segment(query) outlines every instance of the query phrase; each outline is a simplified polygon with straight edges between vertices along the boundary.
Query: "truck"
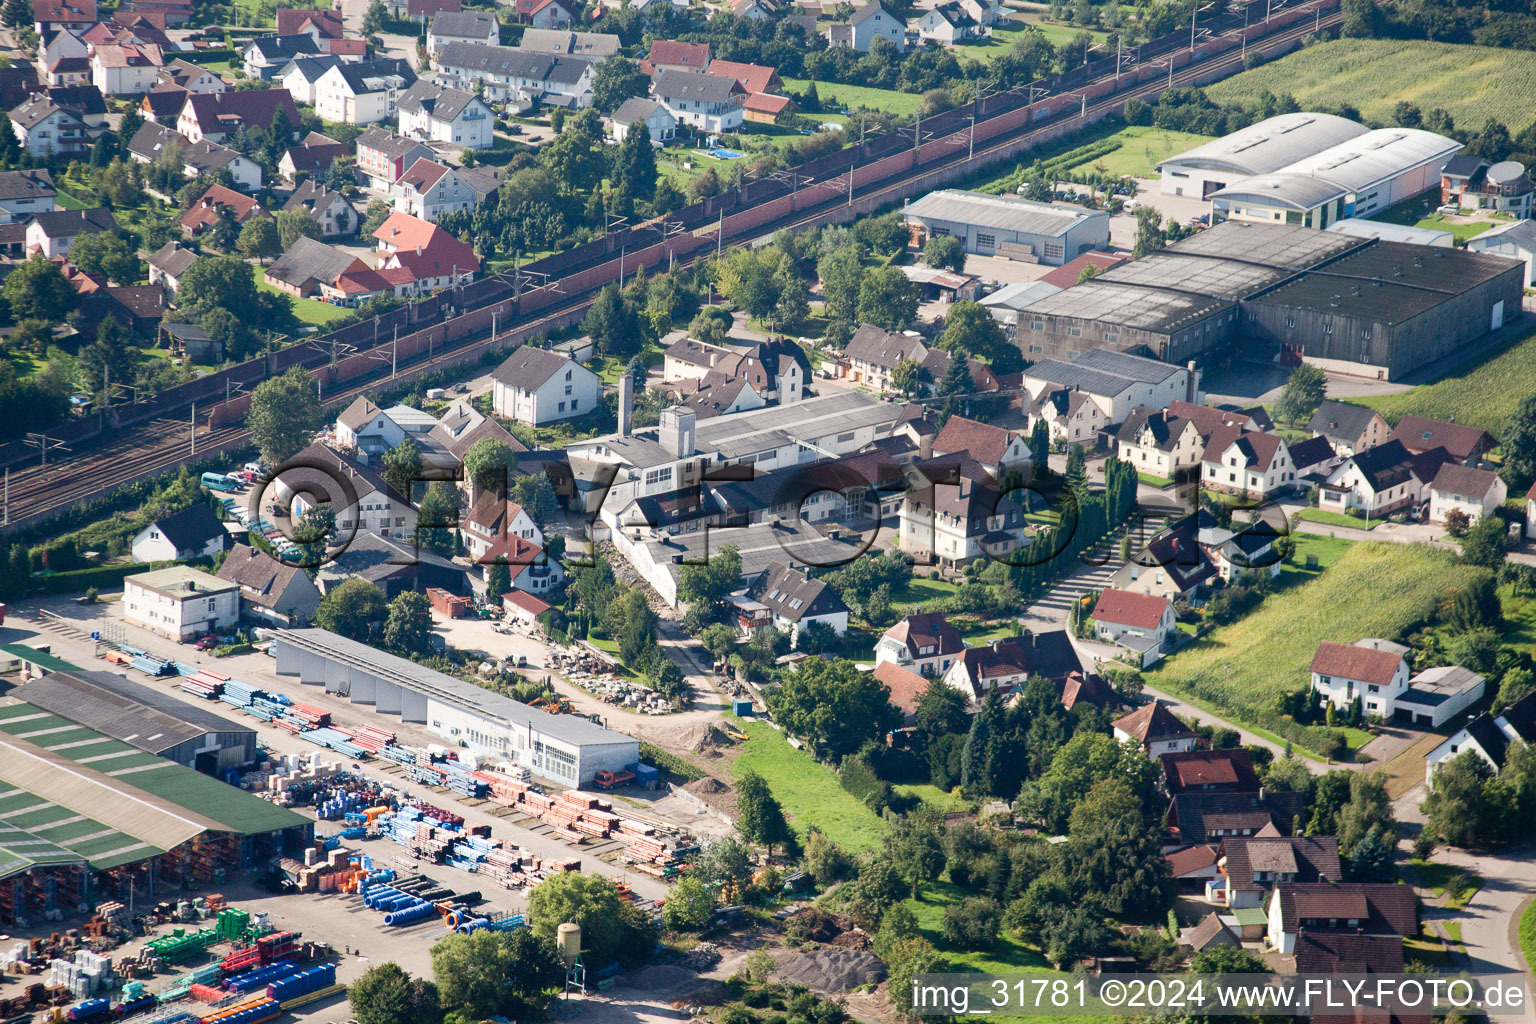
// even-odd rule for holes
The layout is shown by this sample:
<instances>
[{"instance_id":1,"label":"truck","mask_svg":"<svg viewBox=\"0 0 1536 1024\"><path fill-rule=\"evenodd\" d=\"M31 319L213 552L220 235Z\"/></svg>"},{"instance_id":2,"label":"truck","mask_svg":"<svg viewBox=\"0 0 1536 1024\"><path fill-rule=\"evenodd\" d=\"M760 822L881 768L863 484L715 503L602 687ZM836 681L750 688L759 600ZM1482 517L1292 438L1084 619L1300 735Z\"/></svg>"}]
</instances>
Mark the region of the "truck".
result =
<instances>
[{"instance_id":1,"label":"truck","mask_svg":"<svg viewBox=\"0 0 1536 1024\"><path fill-rule=\"evenodd\" d=\"M602 789L609 790L628 784L634 781L636 777L635 773L627 770L616 772L604 769L597 772L594 780L596 785Z\"/></svg>"}]
</instances>

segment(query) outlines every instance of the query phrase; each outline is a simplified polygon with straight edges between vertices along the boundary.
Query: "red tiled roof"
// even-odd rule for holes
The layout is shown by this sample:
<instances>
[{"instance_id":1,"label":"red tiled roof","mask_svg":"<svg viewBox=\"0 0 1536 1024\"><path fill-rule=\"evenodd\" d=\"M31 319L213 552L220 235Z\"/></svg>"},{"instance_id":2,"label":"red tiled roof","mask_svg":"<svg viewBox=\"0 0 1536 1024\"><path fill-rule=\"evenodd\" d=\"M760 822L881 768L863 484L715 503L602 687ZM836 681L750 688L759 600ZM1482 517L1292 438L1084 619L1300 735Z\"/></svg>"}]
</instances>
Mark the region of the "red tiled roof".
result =
<instances>
[{"instance_id":1,"label":"red tiled roof","mask_svg":"<svg viewBox=\"0 0 1536 1024\"><path fill-rule=\"evenodd\" d=\"M410 17L429 16L444 12L457 13L462 10L461 0L408 0L407 7L407 12Z\"/></svg>"},{"instance_id":2,"label":"red tiled roof","mask_svg":"<svg viewBox=\"0 0 1536 1024\"><path fill-rule=\"evenodd\" d=\"M323 43L325 50L329 55L338 56L362 56L367 54L367 44L365 40L359 39L326 39Z\"/></svg>"},{"instance_id":3,"label":"red tiled roof","mask_svg":"<svg viewBox=\"0 0 1536 1024\"><path fill-rule=\"evenodd\" d=\"M1493 448L1493 440L1487 431L1466 425L1434 420L1406 414L1399 422L1389 439L1398 439L1410 452L1423 452L1441 446L1460 462Z\"/></svg>"},{"instance_id":4,"label":"red tiled roof","mask_svg":"<svg viewBox=\"0 0 1536 1024\"><path fill-rule=\"evenodd\" d=\"M440 231L433 224L402 212L393 212L373 233L373 237L392 246L404 249L424 246L430 242L435 231Z\"/></svg>"},{"instance_id":5,"label":"red tiled roof","mask_svg":"<svg viewBox=\"0 0 1536 1024\"><path fill-rule=\"evenodd\" d=\"M98 21L97 5L96 0L32 0L33 20L37 22L48 22L86 24Z\"/></svg>"},{"instance_id":6,"label":"red tiled roof","mask_svg":"<svg viewBox=\"0 0 1536 1024\"><path fill-rule=\"evenodd\" d=\"M270 129L278 110L282 110L293 127L299 125L299 114L288 89L256 89L207 94L191 94L183 113L189 111L203 133L222 133L233 132L241 126L259 126Z\"/></svg>"},{"instance_id":7,"label":"red tiled roof","mask_svg":"<svg viewBox=\"0 0 1536 1024\"><path fill-rule=\"evenodd\" d=\"M1177 878L1215 865L1218 859L1218 851L1206 843L1164 855L1173 877Z\"/></svg>"},{"instance_id":8,"label":"red tiled roof","mask_svg":"<svg viewBox=\"0 0 1536 1024\"><path fill-rule=\"evenodd\" d=\"M1348 644L1324 641L1320 644L1310 667L1312 673L1339 677L1384 686L1390 684L1402 660L1401 656L1396 653Z\"/></svg>"},{"instance_id":9,"label":"red tiled roof","mask_svg":"<svg viewBox=\"0 0 1536 1024\"><path fill-rule=\"evenodd\" d=\"M955 415L948 419L933 442L932 451L937 455L962 451L984 465L999 466L1014 436L1006 429Z\"/></svg>"},{"instance_id":10,"label":"red tiled roof","mask_svg":"<svg viewBox=\"0 0 1536 1024\"><path fill-rule=\"evenodd\" d=\"M880 682L885 685L890 692L890 703L902 711L909 717L915 714L918 700L928 684L929 680L892 662L882 662L877 664L872 674Z\"/></svg>"},{"instance_id":11,"label":"red tiled roof","mask_svg":"<svg viewBox=\"0 0 1536 1024\"><path fill-rule=\"evenodd\" d=\"M514 605L530 612L535 616L540 615L551 609L551 605L524 591L513 590L502 595L503 601Z\"/></svg>"},{"instance_id":12,"label":"red tiled roof","mask_svg":"<svg viewBox=\"0 0 1536 1024\"><path fill-rule=\"evenodd\" d=\"M787 97L766 93L751 93L744 103L744 110L777 116L789 107L792 101Z\"/></svg>"},{"instance_id":13,"label":"red tiled roof","mask_svg":"<svg viewBox=\"0 0 1536 1024\"><path fill-rule=\"evenodd\" d=\"M1169 604L1167 598L1106 588L1100 595L1091 616L1096 621L1147 629L1157 629Z\"/></svg>"},{"instance_id":14,"label":"red tiled roof","mask_svg":"<svg viewBox=\"0 0 1536 1024\"><path fill-rule=\"evenodd\" d=\"M776 68L760 65L716 59L708 64L708 74L734 78L750 93L771 93L777 73Z\"/></svg>"},{"instance_id":15,"label":"red tiled roof","mask_svg":"<svg viewBox=\"0 0 1536 1024\"><path fill-rule=\"evenodd\" d=\"M1162 754L1159 759L1169 794L1176 795L1191 790L1220 789L1233 792L1257 793L1261 788L1259 779L1253 768L1250 751L1242 748L1215 750L1204 749Z\"/></svg>"},{"instance_id":16,"label":"red tiled roof","mask_svg":"<svg viewBox=\"0 0 1536 1024\"><path fill-rule=\"evenodd\" d=\"M276 14L276 32L278 36L299 34L312 24L318 30L323 38L340 38L343 33L343 21L340 13L332 10L306 9L277 9Z\"/></svg>"},{"instance_id":17,"label":"red tiled roof","mask_svg":"<svg viewBox=\"0 0 1536 1024\"><path fill-rule=\"evenodd\" d=\"M233 214L236 223L243 223L261 209L254 197L244 195L219 184L213 184L182 217L180 222L183 227L195 232L212 225L220 219L222 209L229 209Z\"/></svg>"},{"instance_id":18,"label":"red tiled roof","mask_svg":"<svg viewBox=\"0 0 1536 1024\"><path fill-rule=\"evenodd\" d=\"M1127 257L1105 253L1092 252L1081 255L1041 277L1040 280L1059 288L1068 288L1076 284L1084 267L1092 265L1098 267L1102 271L1111 269L1127 261Z\"/></svg>"},{"instance_id":19,"label":"red tiled roof","mask_svg":"<svg viewBox=\"0 0 1536 1024\"><path fill-rule=\"evenodd\" d=\"M1203 461L1208 464L1221 464L1223 453L1236 443L1243 455L1246 465L1266 472L1273 462L1283 442L1278 435L1246 430L1236 426L1222 425L1212 432L1204 450Z\"/></svg>"},{"instance_id":20,"label":"red tiled roof","mask_svg":"<svg viewBox=\"0 0 1536 1024\"><path fill-rule=\"evenodd\" d=\"M1195 735L1186 727L1159 701L1155 701L1113 722L1113 727L1145 744L1151 740L1181 737L1191 737Z\"/></svg>"},{"instance_id":21,"label":"red tiled roof","mask_svg":"<svg viewBox=\"0 0 1536 1024\"><path fill-rule=\"evenodd\" d=\"M710 62L708 43L691 43L673 40L653 40L647 59L654 66L665 66L682 67L698 71L705 71Z\"/></svg>"}]
</instances>

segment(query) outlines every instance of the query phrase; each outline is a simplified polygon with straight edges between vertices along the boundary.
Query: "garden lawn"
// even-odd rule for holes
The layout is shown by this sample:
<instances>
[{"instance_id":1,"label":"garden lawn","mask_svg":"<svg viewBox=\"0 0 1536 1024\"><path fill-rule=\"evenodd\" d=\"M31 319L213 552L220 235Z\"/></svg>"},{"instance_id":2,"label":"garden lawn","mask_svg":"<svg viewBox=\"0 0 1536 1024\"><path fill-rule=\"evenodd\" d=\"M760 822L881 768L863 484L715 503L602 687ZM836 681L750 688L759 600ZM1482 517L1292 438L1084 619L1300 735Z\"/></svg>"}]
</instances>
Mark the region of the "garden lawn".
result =
<instances>
[{"instance_id":1,"label":"garden lawn","mask_svg":"<svg viewBox=\"0 0 1536 1024\"><path fill-rule=\"evenodd\" d=\"M1413 858L1409 861L1416 873L1420 887L1431 890L1436 898L1447 897L1446 910L1458 910L1465 906L1483 885L1482 877L1474 873L1469 873L1450 865ZM1447 888L1458 875L1462 881L1458 892L1448 894Z\"/></svg>"},{"instance_id":2,"label":"garden lawn","mask_svg":"<svg viewBox=\"0 0 1536 1024\"><path fill-rule=\"evenodd\" d=\"M750 769L765 779L803 841L809 825L813 824L846 850L854 852L871 851L879 846L886 825L866 805L842 788L835 773L815 759L809 751L791 747L783 733L764 723L751 721L742 723L748 738L734 767L737 775Z\"/></svg>"},{"instance_id":3,"label":"garden lawn","mask_svg":"<svg viewBox=\"0 0 1536 1024\"><path fill-rule=\"evenodd\" d=\"M945 909L972 894L947 881L937 881L920 886L920 899L903 901L916 917L920 932L950 960L950 970L995 973L1051 970L1051 965L1037 951L1010 935L1002 934L993 949L982 951L965 948L952 948L945 942L942 932L942 920Z\"/></svg>"},{"instance_id":4,"label":"garden lawn","mask_svg":"<svg viewBox=\"0 0 1536 1024\"><path fill-rule=\"evenodd\" d=\"M1171 479L1144 472L1138 472L1138 477L1141 482L1150 486L1161 488L1169 487L1173 482Z\"/></svg>"},{"instance_id":5,"label":"garden lawn","mask_svg":"<svg viewBox=\"0 0 1536 1024\"><path fill-rule=\"evenodd\" d=\"M1500 632L1501 645L1516 654L1536 654L1536 599L1524 594L1517 595L1512 586L1507 585L1498 588L1503 620Z\"/></svg>"},{"instance_id":6,"label":"garden lawn","mask_svg":"<svg viewBox=\"0 0 1536 1024\"><path fill-rule=\"evenodd\" d=\"M906 797L915 797L946 812L961 812L969 810L971 806L968 802L952 793L944 791L931 784L898 784L892 787L898 795Z\"/></svg>"},{"instance_id":7,"label":"garden lawn","mask_svg":"<svg viewBox=\"0 0 1536 1024\"><path fill-rule=\"evenodd\" d=\"M1536 332L1512 341L1496 355L1479 354L1433 382L1402 393L1358 399L1358 403L1375 409L1392 424L1409 414L1435 419L1450 420L1488 430L1496 435L1501 434L1523 397L1536 392Z\"/></svg>"},{"instance_id":8,"label":"garden lawn","mask_svg":"<svg viewBox=\"0 0 1536 1024\"><path fill-rule=\"evenodd\" d=\"M1518 933L1520 946L1528 971L1536 961L1536 900L1527 905L1520 918Z\"/></svg>"},{"instance_id":9,"label":"garden lawn","mask_svg":"<svg viewBox=\"0 0 1536 1024\"><path fill-rule=\"evenodd\" d=\"M1474 131L1490 119L1504 124L1517 133L1531 122L1530 97L1536 93L1536 65L1527 51L1421 41L1342 39L1311 46L1208 87L1206 91L1217 103L1240 102L1255 105L1263 91L1291 94L1305 111L1338 102L1341 97L1358 108L1365 119L1390 123L1393 106L1400 101L1412 102L1425 112L1438 106L1447 109L1457 125Z\"/></svg>"},{"instance_id":10,"label":"garden lawn","mask_svg":"<svg viewBox=\"0 0 1536 1024\"><path fill-rule=\"evenodd\" d=\"M932 580L920 574L926 570L920 566L914 570L914 574L905 586L891 594L891 603L893 608L902 609L909 605L918 604L944 599L954 595L959 589L958 585L944 580Z\"/></svg>"},{"instance_id":11,"label":"garden lawn","mask_svg":"<svg viewBox=\"0 0 1536 1024\"><path fill-rule=\"evenodd\" d=\"M1379 526L1382 520L1378 518L1368 520L1360 519L1344 514L1309 507L1298 514L1300 519L1311 522L1364 530L1369 530Z\"/></svg>"},{"instance_id":12,"label":"garden lawn","mask_svg":"<svg viewBox=\"0 0 1536 1024\"><path fill-rule=\"evenodd\" d=\"M1119 145L1117 149L1070 168L1071 172L1085 174L1106 174L1116 177L1152 178L1157 176L1156 166L1160 161L1209 141L1210 137L1197 134L1145 126L1128 126L1110 135L1107 141L1116 141Z\"/></svg>"},{"instance_id":13,"label":"garden lawn","mask_svg":"<svg viewBox=\"0 0 1536 1024\"><path fill-rule=\"evenodd\" d=\"M911 116L921 108L922 94L843 84L816 82L817 93L824 110L834 113L845 108L856 110L861 107L872 110L884 111L899 116ZM785 89L801 94L808 90L812 80L784 78Z\"/></svg>"},{"instance_id":14,"label":"garden lawn","mask_svg":"<svg viewBox=\"0 0 1536 1024\"><path fill-rule=\"evenodd\" d=\"M1351 643L1363 637L1399 638L1407 628L1428 619L1446 594L1487 571L1458 564L1454 553L1426 546L1365 541L1352 545L1326 570L1276 591L1244 618L1216 629L1147 673L1147 685L1214 705L1243 726L1259 726L1321 752L1327 730L1319 726L1301 726L1277 713L1274 706L1281 696L1309 684L1309 665L1321 640ZM1313 552L1298 539L1297 564ZM1306 572L1291 564L1286 573Z\"/></svg>"},{"instance_id":15,"label":"garden lawn","mask_svg":"<svg viewBox=\"0 0 1536 1024\"><path fill-rule=\"evenodd\" d=\"M304 323L319 326L323 326L352 312L345 308L307 298L294 297L290 293L281 291L267 282L263 268L256 267L256 283L259 289L270 293L288 295L292 300L292 308L295 316Z\"/></svg>"}]
</instances>

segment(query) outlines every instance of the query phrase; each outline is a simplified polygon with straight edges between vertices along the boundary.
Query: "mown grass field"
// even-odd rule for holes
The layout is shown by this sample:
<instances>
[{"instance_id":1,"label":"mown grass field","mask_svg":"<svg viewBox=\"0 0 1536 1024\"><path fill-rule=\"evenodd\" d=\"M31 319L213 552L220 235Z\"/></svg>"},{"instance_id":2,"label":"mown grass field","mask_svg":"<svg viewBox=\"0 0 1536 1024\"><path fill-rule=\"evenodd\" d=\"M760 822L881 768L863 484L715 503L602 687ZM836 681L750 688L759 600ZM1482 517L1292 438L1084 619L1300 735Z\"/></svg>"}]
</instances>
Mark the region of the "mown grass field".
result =
<instances>
[{"instance_id":1,"label":"mown grass field","mask_svg":"<svg viewBox=\"0 0 1536 1024\"><path fill-rule=\"evenodd\" d=\"M264 269L256 267L256 283L259 290L291 296L294 315L302 322L318 326L323 326L349 313L348 309L311 299L295 297L274 287L267 282Z\"/></svg>"},{"instance_id":2,"label":"mown grass field","mask_svg":"<svg viewBox=\"0 0 1536 1024\"><path fill-rule=\"evenodd\" d=\"M1366 530L1373 529L1381 523L1380 519L1367 520L1355 518L1347 515L1309 507L1298 514L1302 520L1323 524Z\"/></svg>"},{"instance_id":3,"label":"mown grass field","mask_svg":"<svg viewBox=\"0 0 1536 1024\"><path fill-rule=\"evenodd\" d=\"M901 116L915 115L922 103L921 94L874 88L831 83L816 82L817 94L824 109L831 112L846 108L856 110L861 107L884 111ZM811 80L784 78L785 88L796 93L804 93L810 86Z\"/></svg>"},{"instance_id":4,"label":"mown grass field","mask_svg":"<svg viewBox=\"0 0 1536 1024\"><path fill-rule=\"evenodd\" d=\"M1210 137L1197 134L1145 126L1128 126L1108 136L1108 140L1118 142L1120 146L1116 150L1070 168L1071 172L1106 174L1118 177L1152 178L1156 176L1156 166L1160 161L1209 141Z\"/></svg>"},{"instance_id":5,"label":"mown grass field","mask_svg":"<svg viewBox=\"0 0 1536 1024\"><path fill-rule=\"evenodd\" d=\"M792 825L803 840L808 826L813 823L830 838L847 850L855 852L874 850L879 846L885 824L867 806L843 789L833 771L815 760L809 752L791 747L781 732L762 722L747 722L743 726L748 738L734 767L735 774L750 770L763 777L791 820Z\"/></svg>"},{"instance_id":6,"label":"mown grass field","mask_svg":"<svg viewBox=\"0 0 1536 1024\"><path fill-rule=\"evenodd\" d=\"M1322 750L1323 727L1302 727L1276 713L1276 699L1309 683L1308 668L1321 640L1351 643L1365 637L1397 638L1410 626L1428 619L1446 594L1487 571L1457 564L1454 553L1426 546L1366 541L1349 546L1326 571L1268 597L1257 609L1231 625L1220 627L1147 673L1148 686L1201 700L1223 710L1243 726L1257 725L1292 739L1300 745Z\"/></svg>"},{"instance_id":7,"label":"mown grass field","mask_svg":"<svg viewBox=\"0 0 1536 1024\"><path fill-rule=\"evenodd\" d=\"M1527 51L1420 41L1344 39L1317 44L1206 88L1215 101L1255 103L1263 91L1292 94L1303 110L1345 101L1357 107L1365 118L1388 122L1397 101L1409 101L1426 111L1439 106L1449 111L1458 127L1474 131L1490 119L1506 124L1513 134L1532 124L1531 96L1536 93L1536 63Z\"/></svg>"},{"instance_id":8,"label":"mown grass field","mask_svg":"<svg viewBox=\"0 0 1536 1024\"><path fill-rule=\"evenodd\" d=\"M1434 419L1451 420L1486 429L1498 437L1523 398L1536 391L1536 332L1516 340L1492 358L1484 356L1470 360L1434 382L1402 393L1353 400L1375 409L1394 425L1402 416L1412 414Z\"/></svg>"}]
</instances>

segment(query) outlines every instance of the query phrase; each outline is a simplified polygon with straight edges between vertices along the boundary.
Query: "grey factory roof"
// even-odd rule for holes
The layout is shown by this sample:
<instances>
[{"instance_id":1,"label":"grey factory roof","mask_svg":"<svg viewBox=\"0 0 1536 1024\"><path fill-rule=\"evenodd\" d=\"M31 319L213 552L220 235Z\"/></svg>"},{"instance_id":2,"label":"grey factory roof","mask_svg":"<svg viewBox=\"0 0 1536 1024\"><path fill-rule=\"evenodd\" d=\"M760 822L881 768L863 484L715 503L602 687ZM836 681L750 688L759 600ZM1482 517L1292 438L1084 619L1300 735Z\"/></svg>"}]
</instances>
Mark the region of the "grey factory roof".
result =
<instances>
[{"instance_id":1,"label":"grey factory roof","mask_svg":"<svg viewBox=\"0 0 1536 1024\"><path fill-rule=\"evenodd\" d=\"M1118 266L1092 279L1109 283L1161 288L1223 298L1240 298L1289 276L1290 270L1240 261L1165 250Z\"/></svg>"},{"instance_id":2,"label":"grey factory roof","mask_svg":"<svg viewBox=\"0 0 1536 1024\"><path fill-rule=\"evenodd\" d=\"M848 564L866 553L866 545L842 539L832 541L802 519L764 522L742 527L716 527L674 536L663 534L659 539L643 541L653 562L676 575L686 563L702 562L726 545L737 546L741 559L741 577L756 577L781 564L833 567Z\"/></svg>"},{"instance_id":3,"label":"grey factory roof","mask_svg":"<svg viewBox=\"0 0 1536 1024\"><path fill-rule=\"evenodd\" d=\"M1040 360L1025 371L1026 378L1041 380L1065 388L1080 388L1087 393L1112 396L1122 392L1136 383L1159 383L1182 368L1170 364L1097 347L1073 362L1054 359Z\"/></svg>"},{"instance_id":4,"label":"grey factory roof","mask_svg":"<svg viewBox=\"0 0 1536 1024\"><path fill-rule=\"evenodd\" d=\"M1349 191L1342 185L1329 179L1287 170L1245 178L1211 194L1209 198L1233 201L1249 200L1269 205L1279 205L1296 211L1308 211L1345 197Z\"/></svg>"},{"instance_id":5,"label":"grey factory roof","mask_svg":"<svg viewBox=\"0 0 1536 1024\"><path fill-rule=\"evenodd\" d=\"M1095 278L1069 288L1024 307L1019 313L1021 322L1034 315L1050 315L1097 321L1138 329L1167 333L1229 307L1232 303L1216 298L1161 289L1154 289L1103 282Z\"/></svg>"},{"instance_id":6,"label":"grey factory roof","mask_svg":"<svg viewBox=\"0 0 1536 1024\"><path fill-rule=\"evenodd\" d=\"M1250 176L1275 171L1367 131L1363 125L1336 115L1310 112L1297 112L1268 118L1235 132L1164 160L1157 166L1160 171L1174 165L1233 171Z\"/></svg>"},{"instance_id":7,"label":"grey factory roof","mask_svg":"<svg viewBox=\"0 0 1536 1024\"><path fill-rule=\"evenodd\" d=\"M872 426L892 426L899 412L898 407L857 392L850 391L809 398L797 403L777 406L717 418L697 426L696 437L699 451L717 451L727 459L762 451L772 446L801 440L814 441L825 436Z\"/></svg>"},{"instance_id":8,"label":"grey factory roof","mask_svg":"<svg viewBox=\"0 0 1536 1024\"><path fill-rule=\"evenodd\" d=\"M1171 245L1162 251L1218 257L1300 270L1307 268L1367 243L1348 237L1341 237L1307 227L1238 221L1226 221Z\"/></svg>"},{"instance_id":9,"label":"grey factory roof","mask_svg":"<svg viewBox=\"0 0 1536 1024\"><path fill-rule=\"evenodd\" d=\"M1081 223L1096 217L1108 217L1103 211L1092 211L1074 204L1037 202L1018 197L957 190L938 190L907 205L902 212L907 219L952 222L1046 236L1059 236Z\"/></svg>"},{"instance_id":10,"label":"grey factory roof","mask_svg":"<svg viewBox=\"0 0 1536 1024\"><path fill-rule=\"evenodd\" d=\"M1371 130L1295 162L1285 168L1285 172L1312 175L1336 183L1353 192L1358 192L1417 167L1432 163L1437 172L1444 162L1461 148L1461 143L1442 135L1419 129L1396 127Z\"/></svg>"},{"instance_id":11,"label":"grey factory roof","mask_svg":"<svg viewBox=\"0 0 1536 1024\"><path fill-rule=\"evenodd\" d=\"M324 657L334 663L351 666L412 691L511 725L525 726L572 745L609 745L635 742L630 736L606 728L578 715L556 715L533 708L516 700L322 629L272 630L278 642Z\"/></svg>"},{"instance_id":12,"label":"grey factory roof","mask_svg":"<svg viewBox=\"0 0 1536 1024\"><path fill-rule=\"evenodd\" d=\"M1434 244L1438 241L1452 238L1452 232L1445 230L1419 227L1352 217L1339 220L1328 226L1327 231L1365 239L1378 239L1424 245Z\"/></svg>"},{"instance_id":13,"label":"grey factory roof","mask_svg":"<svg viewBox=\"0 0 1536 1024\"><path fill-rule=\"evenodd\" d=\"M51 673L13 690L9 695L150 753L160 754L182 743L212 733L254 734L254 730L203 708L110 672L73 671Z\"/></svg>"}]
</instances>

